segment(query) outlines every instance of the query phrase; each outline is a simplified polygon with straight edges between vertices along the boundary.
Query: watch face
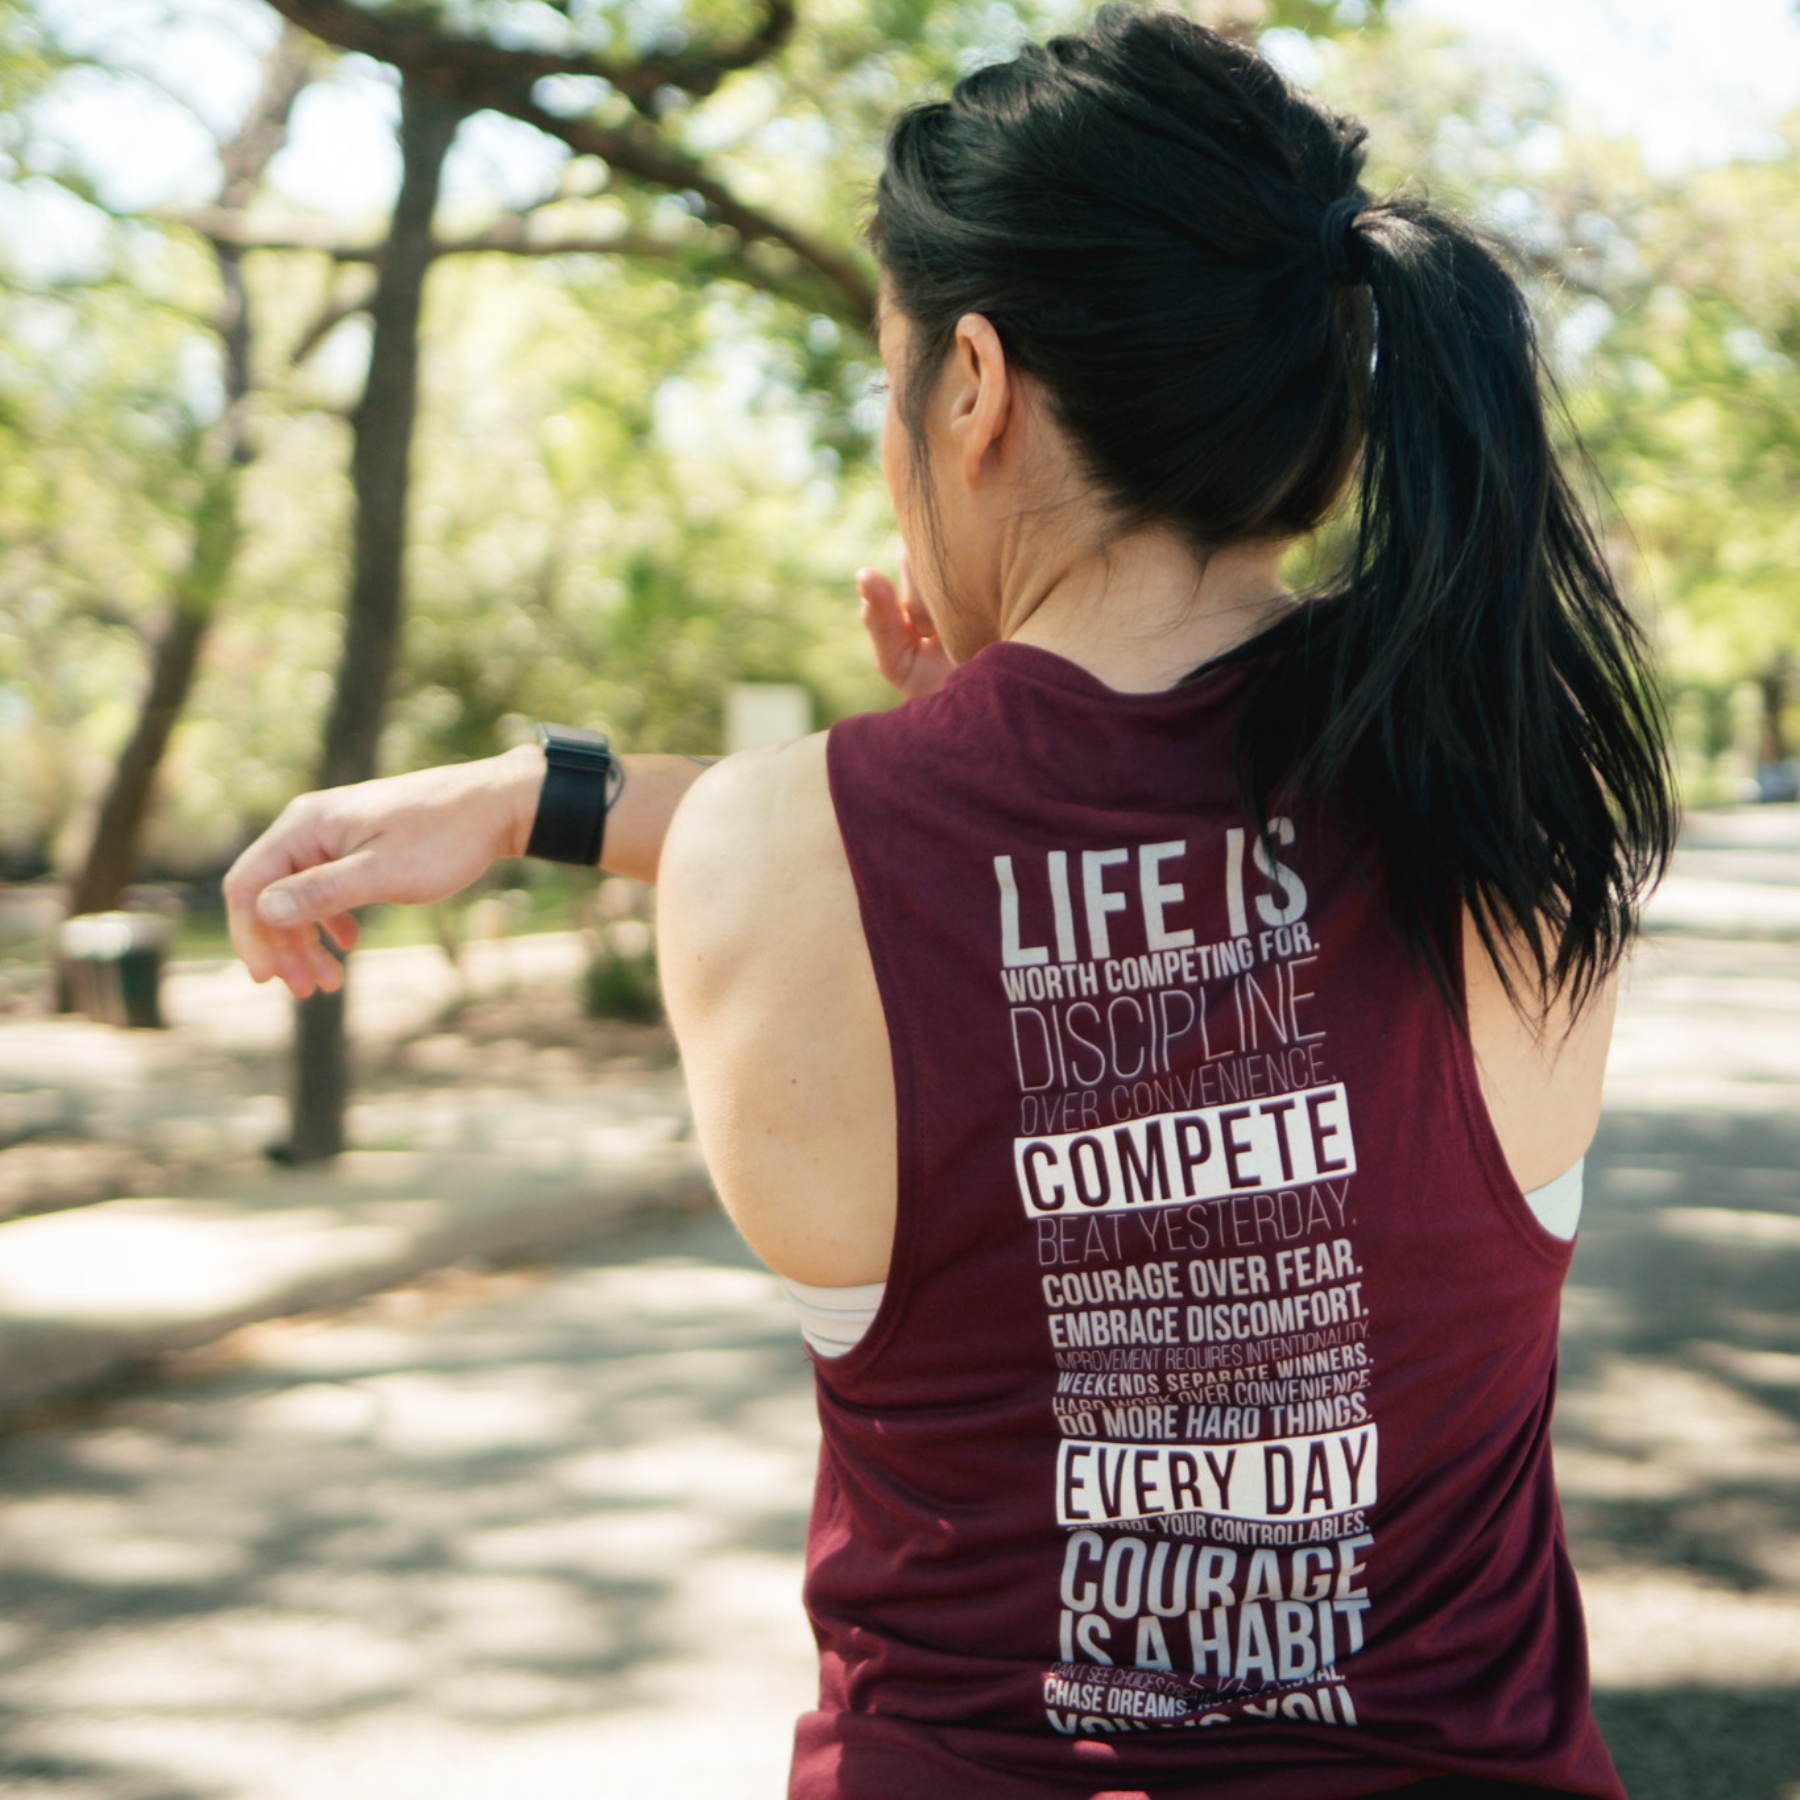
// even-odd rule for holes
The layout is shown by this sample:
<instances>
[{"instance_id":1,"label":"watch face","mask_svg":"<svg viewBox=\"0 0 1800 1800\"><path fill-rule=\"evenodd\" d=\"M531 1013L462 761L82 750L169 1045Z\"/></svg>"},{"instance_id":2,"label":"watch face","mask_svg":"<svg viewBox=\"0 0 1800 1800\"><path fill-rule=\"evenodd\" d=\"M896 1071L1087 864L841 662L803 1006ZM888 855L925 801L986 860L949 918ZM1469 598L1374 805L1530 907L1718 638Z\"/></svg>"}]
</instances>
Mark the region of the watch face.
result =
<instances>
[{"instance_id":1,"label":"watch face","mask_svg":"<svg viewBox=\"0 0 1800 1800\"><path fill-rule=\"evenodd\" d=\"M603 772L610 767L613 760L608 739L604 734L586 729L539 724L538 741L544 748L548 759L565 766L590 767Z\"/></svg>"}]
</instances>

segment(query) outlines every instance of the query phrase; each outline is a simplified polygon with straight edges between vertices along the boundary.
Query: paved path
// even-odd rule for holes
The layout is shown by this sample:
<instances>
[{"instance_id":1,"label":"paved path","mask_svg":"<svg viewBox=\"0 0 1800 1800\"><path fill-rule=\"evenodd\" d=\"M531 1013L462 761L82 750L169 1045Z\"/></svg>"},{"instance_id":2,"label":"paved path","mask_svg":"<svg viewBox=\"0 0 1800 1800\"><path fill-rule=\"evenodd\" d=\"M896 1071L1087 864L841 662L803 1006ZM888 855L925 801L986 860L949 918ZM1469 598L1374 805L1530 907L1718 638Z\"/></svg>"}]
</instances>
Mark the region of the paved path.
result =
<instances>
[{"instance_id":1,"label":"paved path","mask_svg":"<svg viewBox=\"0 0 1800 1800\"><path fill-rule=\"evenodd\" d=\"M285 1061L292 1034L292 1004L278 983L258 987L235 960L175 965L163 982L168 1032L125 1031L69 1017L13 1017L0 1024L0 1141L57 1128L208 1164L257 1155L285 1128ZM490 999L513 989L563 985L573 994L585 961L581 933L568 932L467 945L460 977L434 945L370 951L354 958L348 1024L364 1066L391 1061L404 1044L403 1063L415 1073L465 1076L455 1035L433 1029L458 996ZM555 1104L592 1101L591 1079L583 1093L577 1060L565 1054L560 1071L525 1042L503 1041L487 1047L488 1092L459 1080L454 1102L437 1092L359 1094L348 1120L352 1141L368 1149L404 1142L412 1149L511 1153L522 1146L566 1145L569 1134L520 1110L520 1086L536 1087Z\"/></svg>"},{"instance_id":2,"label":"paved path","mask_svg":"<svg viewBox=\"0 0 1800 1800\"><path fill-rule=\"evenodd\" d=\"M1667 879L1651 903L1649 929L1748 939L1800 937L1800 805L1782 804L1692 814L1684 824L1682 840Z\"/></svg>"},{"instance_id":3,"label":"paved path","mask_svg":"<svg viewBox=\"0 0 1800 1800\"><path fill-rule=\"evenodd\" d=\"M9 1800L627 1800L772 1800L781 1793L793 1718L808 1696L811 1645L798 1608L798 1562L816 1437L808 1372L781 1301L716 1215L663 1222L650 1237L544 1272L467 1278L381 1297L332 1318L255 1327L187 1372L81 1420L0 1440L0 1791Z\"/></svg>"},{"instance_id":4,"label":"paved path","mask_svg":"<svg viewBox=\"0 0 1800 1800\"><path fill-rule=\"evenodd\" d=\"M281 1134L290 1006L278 990L256 987L236 963L179 969L168 982L168 1032L122 1032L74 1018L29 1018L0 1025L0 1140L41 1132L0 1155L0 1218L9 1184L58 1209L0 1224L0 1416L169 1351L204 1343L243 1323L358 1297L457 1261L519 1260L592 1238L618 1216L705 1188L682 1081L665 1034L585 1021L576 1000L584 946L572 933L471 947L460 983L436 948L378 951L357 959L351 986L351 1027L362 1071L347 1126L355 1149L326 1170L279 1171L260 1152ZM42 1179L58 1158L80 1160L104 1179L109 1153L127 1160L142 1195L83 1205L89 1194ZM462 992L461 1030L443 1029L445 1009Z\"/></svg>"}]
</instances>

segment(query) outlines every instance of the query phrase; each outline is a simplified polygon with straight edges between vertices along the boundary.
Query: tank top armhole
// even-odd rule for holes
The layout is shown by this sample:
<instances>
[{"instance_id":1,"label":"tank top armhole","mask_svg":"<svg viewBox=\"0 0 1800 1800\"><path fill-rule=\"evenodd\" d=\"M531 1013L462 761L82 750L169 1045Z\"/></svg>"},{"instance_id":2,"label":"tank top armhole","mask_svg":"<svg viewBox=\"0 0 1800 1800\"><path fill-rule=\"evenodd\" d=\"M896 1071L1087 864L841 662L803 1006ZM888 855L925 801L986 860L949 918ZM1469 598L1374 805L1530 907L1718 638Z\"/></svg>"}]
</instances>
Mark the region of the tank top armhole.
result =
<instances>
[{"instance_id":1,"label":"tank top armhole","mask_svg":"<svg viewBox=\"0 0 1800 1800\"><path fill-rule=\"evenodd\" d=\"M855 801L848 791L855 779L845 768L848 735L876 724L886 715L860 715L834 723L827 736L826 756L829 793L857 896L859 917L875 976L886 1028L894 1083L896 1143L896 1211L894 1236L887 1276L875 1316L855 1344L837 1356L821 1357L808 1348L816 1369L837 1376L862 1370L875 1360L896 1330L911 1298L918 1231L917 1170L920 1136L917 1127L917 1078L911 1062L911 1034L903 1029L905 985L900 978L898 957L882 926L880 911L871 901L851 836L843 827L844 808Z\"/></svg>"},{"instance_id":2,"label":"tank top armhole","mask_svg":"<svg viewBox=\"0 0 1800 1800\"><path fill-rule=\"evenodd\" d=\"M1459 932L1456 953L1457 1016L1445 1008L1440 1015L1449 1041L1449 1060L1471 1144L1497 1206L1522 1241L1542 1259L1566 1269L1573 1252L1574 1238L1561 1236L1545 1227L1510 1169L1481 1089L1469 1026L1465 957Z\"/></svg>"}]
</instances>

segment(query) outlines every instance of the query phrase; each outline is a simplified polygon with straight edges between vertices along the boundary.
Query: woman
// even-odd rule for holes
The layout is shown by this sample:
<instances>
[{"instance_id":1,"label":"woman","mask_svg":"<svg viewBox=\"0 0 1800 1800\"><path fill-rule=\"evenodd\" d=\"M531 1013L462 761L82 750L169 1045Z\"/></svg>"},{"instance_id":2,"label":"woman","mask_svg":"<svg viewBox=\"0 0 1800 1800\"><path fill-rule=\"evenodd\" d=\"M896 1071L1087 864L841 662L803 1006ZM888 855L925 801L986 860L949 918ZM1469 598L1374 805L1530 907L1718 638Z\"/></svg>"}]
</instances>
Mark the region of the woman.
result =
<instances>
[{"instance_id":1,"label":"woman","mask_svg":"<svg viewBox=\"0 0 1800 1800\"><path fill-rule=\"evenodd\" d=\"M1492 254L1465 228L1410 200L1363 196L1361 129L1294 91L1249 51L1170 14L1114 9L898 120L877 197L882 356L892 384L882 458L919 591L864 575L864 609L884 670L915 702L703 774L672 759L628 759L601 862L659 880L664 985L717 1187L743 1234L797 1294L815 1351L824 1442L806 1593L822 1652L821 1699L797 1731L794 1796L1222 1795L1321 1800L1386 1792L1620 1794L1588 1709L1584 1637L1548 1463L1557 1307L1610 1030L1615 972L1672 832L1662 747L1637 637L1552 456L1526 307ZM349 941L348 905L449 893L544 826L535 751L300 801L240 863L227 888L245 960L303 992L338 979L310 921ZM1356 531L1342 585L1303 605L1282 590L1282 558L1351 488Z\"/></svg>"}]
</instances>

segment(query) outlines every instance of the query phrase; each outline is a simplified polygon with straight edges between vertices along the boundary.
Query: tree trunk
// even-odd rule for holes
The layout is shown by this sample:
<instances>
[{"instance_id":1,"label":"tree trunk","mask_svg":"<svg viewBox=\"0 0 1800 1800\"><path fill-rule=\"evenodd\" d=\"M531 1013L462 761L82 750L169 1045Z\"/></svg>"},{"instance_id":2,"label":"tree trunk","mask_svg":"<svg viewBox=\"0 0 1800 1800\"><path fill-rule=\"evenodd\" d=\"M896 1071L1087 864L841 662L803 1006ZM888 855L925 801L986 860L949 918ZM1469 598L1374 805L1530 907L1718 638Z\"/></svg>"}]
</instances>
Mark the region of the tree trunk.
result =
<instances>
[{"instance_id":1,"label":"tree trunk","mask_svg":"<svg viewBox=\"0 0 1800 1800\"><path fill-rule=\"evenodd\" d=\"M229 463L212 474L197 514L189 564L154 650L149 687L133 729L120 752L97 818L84 861L72 885L67 909L70 916L115 908L134 871L139 841L162 757L190 692L205 634L234 559L239 536L236 466Z\"/></svg>"},{"instance_id":2,"label":"tree trunk","mask_svg":"<svg viewBox=\"0 0 1800 1800\"><path fill-rule=\"evenodd\" d=\"M201 450L202 481L187 566L175 585L167 617L152 654L150 679L138 718L121 751L68 898L69 916L113 909L132 878L161 760L187 701L214 611L232 572L240 537L239 477L255 456L247 418L252 385L252 328L240 247L216 241L213 247L220 280L220 300L214 324L222 345L225 412ZM264 64L262 86L237 138L221 147L222 181L216 205L224 212L242 212L253 201L269 163L284 145L293 105L315 70L315 57L303 36L288 27ZM67 1010L67 983L58 967L58 1005Z\"/></svg>"},{"instance_id":3,"label":"tree trunk","mask_svg":"<svg viewBox=\"0 0 1800 1800\"><path fill-rule=\"evenodd\" d=\"M216 607L231 574L241 536L239 483L254 454L248 431L251 329L239 250L217 246L222 298L216 323L223 343L227 411L213 432L213 442L201 445L202 491L195 512L187 567L178 581L152 655L150 679L137 719L117 758L82 861L68 894L66 917L116 908L133 876L161 762L187 702ZM74 990L68 967L59 953L54 962L54 1002L59 1013L75 1010Z\"/></svg>"},{"instance_id":4,"label":"tree trunk","mask_svg":"<svg viewBox=\"0 0 1800 1800\"><path fill-rule=\"evenodd\" d=\"M400 642L410 450L416 409L419 324L424 283L434 254L432 226L444 160L465 112L460 103L409 75L403 79L400 133L403 175L370 309L374 328L365 392L353 419L352 477L355 506L352 580L347 602L342 657L324 740L318 783L322 788L361 781L373 776L384 709ZM329 1159L341 1151L350 1079L342 993L316 996L297 1005L289 1160L300 1163Z\"/></svg>"},{"instance_id":5,"label":"tree trunk","mask_svg":"<svg viewBox=\"0 0 1800 1800\"><path fill-rule=\"evenodd\" d=\"M1757 678L1762 700L1759 763L1763 766L1780 765L1791 759L1784 716L1794 670L1793 660L1787 650L1780 651Z\"/></svg>"}]
</instances>

